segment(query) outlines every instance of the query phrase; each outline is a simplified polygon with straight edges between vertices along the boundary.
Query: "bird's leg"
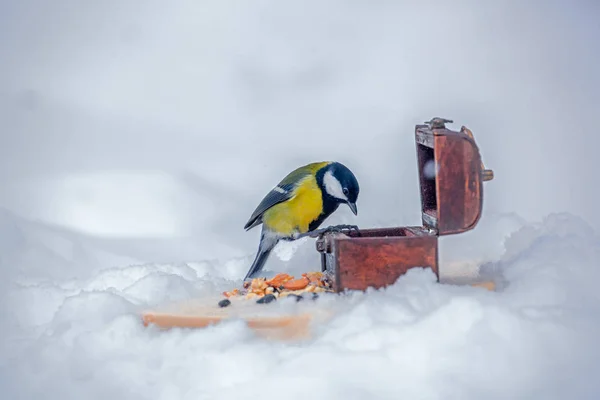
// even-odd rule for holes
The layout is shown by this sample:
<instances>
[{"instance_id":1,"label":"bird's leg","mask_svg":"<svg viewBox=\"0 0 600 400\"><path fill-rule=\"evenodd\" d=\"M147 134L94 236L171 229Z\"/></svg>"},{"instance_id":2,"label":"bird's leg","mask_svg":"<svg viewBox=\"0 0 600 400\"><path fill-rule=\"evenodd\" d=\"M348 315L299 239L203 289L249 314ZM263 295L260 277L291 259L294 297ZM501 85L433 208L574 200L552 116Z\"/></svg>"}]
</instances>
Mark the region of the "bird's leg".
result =
<instances>
[{"instance_id":1,"label":"bird's leg","mask_svg":"<svg viewBox=\"0 0 600 400\"><path fill-rule=\"evenodd\" d=\"M314 238L318 237L323 234L328 233L340 233L344 230L359 230L359 227L356 225L352 225L343 224L339 225L330 226L325 228L318 229L304 233L298 234L295 237L295 239L299 239L305 237L310 237Z\"/></svg>"}]
</instances>

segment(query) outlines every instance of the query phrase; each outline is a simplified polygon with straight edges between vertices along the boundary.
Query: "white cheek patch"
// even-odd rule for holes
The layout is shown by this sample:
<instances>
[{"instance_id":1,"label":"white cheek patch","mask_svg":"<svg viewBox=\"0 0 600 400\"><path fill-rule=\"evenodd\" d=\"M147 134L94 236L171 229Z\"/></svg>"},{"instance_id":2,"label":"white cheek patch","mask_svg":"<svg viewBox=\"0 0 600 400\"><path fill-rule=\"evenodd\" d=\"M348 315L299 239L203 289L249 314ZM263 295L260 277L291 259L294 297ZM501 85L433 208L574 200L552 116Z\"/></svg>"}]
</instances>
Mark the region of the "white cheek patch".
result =
<instances>
[{"instance_id":1,"label":"white cheek patch","mask_svg":"<svg viewBox=\"0 0 600 400\"><path fill-rule=\"evenodd\" d=\"M331 171L327 171L324 176L323 180L326 192L330 195L338 199L347 200L347 196L343 193L343 189L341 184L338 179L334 177Z\"/></svg>"}]
</instances>

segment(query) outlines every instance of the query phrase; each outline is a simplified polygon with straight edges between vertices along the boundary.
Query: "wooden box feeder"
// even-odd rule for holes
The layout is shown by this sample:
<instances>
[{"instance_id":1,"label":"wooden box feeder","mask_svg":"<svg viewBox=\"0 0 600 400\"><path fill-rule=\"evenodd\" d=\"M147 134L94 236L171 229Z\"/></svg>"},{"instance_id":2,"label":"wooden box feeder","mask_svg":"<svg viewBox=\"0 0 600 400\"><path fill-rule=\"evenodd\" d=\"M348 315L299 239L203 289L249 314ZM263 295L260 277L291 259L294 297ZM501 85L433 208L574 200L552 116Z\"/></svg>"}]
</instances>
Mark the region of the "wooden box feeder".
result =
<instances>
[{"instance_id":1,"label":"wooden box feeder","mask_svg":"<svg viewBox=\"0 0 600 400\"><path fill-rule=\"evenodd\" d=\"M341 233L328 231L317 239L316 246L321 255L322 270L332 274L335 292L350 290L364 290L370 287L379 288L391 285L411 268L419 267L430 268L439 279L438 242L440 236L463 233L474 228L481 217L483 200L483 182L493 180L493 171L484 168L478 147L470 130L463 126L459 132L445 128L445 123L453 121L437 118L423 125L416 125L415 138L422 210L422 226L413 226L358 230Z\"/></svg>"}]
</instances>

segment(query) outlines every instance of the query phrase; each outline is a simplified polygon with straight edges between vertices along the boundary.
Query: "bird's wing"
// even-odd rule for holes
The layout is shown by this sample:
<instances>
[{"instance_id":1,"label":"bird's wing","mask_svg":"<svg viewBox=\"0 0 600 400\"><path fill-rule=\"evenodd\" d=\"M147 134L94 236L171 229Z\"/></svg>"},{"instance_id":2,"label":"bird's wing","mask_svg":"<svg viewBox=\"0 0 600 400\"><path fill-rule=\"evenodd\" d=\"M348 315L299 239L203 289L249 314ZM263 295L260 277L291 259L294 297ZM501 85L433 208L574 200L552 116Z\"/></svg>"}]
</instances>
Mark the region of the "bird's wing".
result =
<instances>
[{"instance_id":1,"label":"bird's wing","mask_svg":"<svg viewBox=\"0 0 600 400\"><path fill-rule=\"evenodd\" d=\"M294 196L294 189L302 180L311 175L316 173L316 171L329 163L330 162L320 162L318 163L312 163L296 169L283 178L280 183L269 192L263 199L252 214L245 226L244 229L249 230L263 222L261 218L265 211L280 203L290 199Z\"/></svg>"},{"instance_id":2,"label":"bird's wing","mask_svg":"<svg viewBox=\"0 0 600 400\"><path fill-rule=\"evenodd\" d=\"M272 207L293 197L293 189L294 184L288 184L286 185L279 185L272 189L263 199L259 204L244 227L244 229L248 230L256 226L262 222L261 218L265 211L266 211Z\"/></svg>"}]
</instances>

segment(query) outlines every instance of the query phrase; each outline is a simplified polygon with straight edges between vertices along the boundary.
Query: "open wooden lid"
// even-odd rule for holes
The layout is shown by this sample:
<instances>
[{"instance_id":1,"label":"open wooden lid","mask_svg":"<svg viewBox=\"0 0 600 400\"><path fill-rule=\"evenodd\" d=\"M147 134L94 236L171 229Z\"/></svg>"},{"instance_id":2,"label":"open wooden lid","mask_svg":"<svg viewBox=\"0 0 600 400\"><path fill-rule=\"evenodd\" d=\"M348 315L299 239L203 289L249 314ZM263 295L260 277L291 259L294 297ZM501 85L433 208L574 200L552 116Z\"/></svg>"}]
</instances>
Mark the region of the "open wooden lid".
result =
<instances>
[{"instance_id":1,"label":"open wooden lid","mask_svg":"<svg viewBox=\"0 0 600 400\"><path fill-rule=\"evenodd\" d=\"M435 121L426 125L417 125L415 131L423 225L433 230L439 235L444 235L460 233L473 229L481 217L483 198L482 181L493 179L493 171L484 169L479 150L471 132L463 126L460 132L450 130L446 128L443 122Z\"/></svg>"}]
</instances>

